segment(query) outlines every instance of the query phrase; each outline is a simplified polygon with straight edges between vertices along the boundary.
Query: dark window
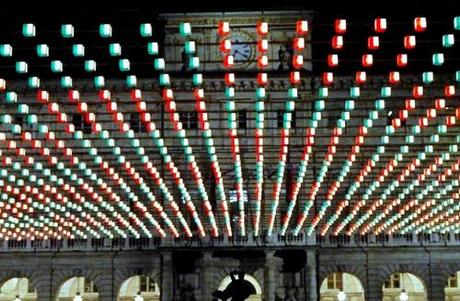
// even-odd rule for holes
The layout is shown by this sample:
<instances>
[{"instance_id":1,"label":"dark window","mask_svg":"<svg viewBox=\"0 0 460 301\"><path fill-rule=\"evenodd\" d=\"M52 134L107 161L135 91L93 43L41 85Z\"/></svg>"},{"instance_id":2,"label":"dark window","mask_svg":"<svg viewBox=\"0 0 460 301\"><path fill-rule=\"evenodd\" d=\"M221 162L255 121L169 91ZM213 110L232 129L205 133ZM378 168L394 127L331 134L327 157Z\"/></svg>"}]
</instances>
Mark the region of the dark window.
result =
<instances>
[{"instance_id":1,"label":"dark window","mask_svg":"<svg viewBox=\"0 0 460 301\"><path fill-rule=\"evenodd\" d=\"M454 276L449 277L448 282L449 285L447 286L453 288L457 288L458 285L457 284L458 280L457 282L457 273L455 273Z\"/></svg>"},{"instance_id":2,"label":"dark window","mask_svg":"<svg viewBox=\"0 0 460 301\"><path fill-rule=\"evenodd\" d=\"M84 280L84 292L87 293L93 293L98 291L96 289L93 282L89 280L85 279Z\"/></svg>"},{"instance_id":3,"label":"dark window","mask_svg":"<svg viewBox=\"0 0 460 301\"><path fill-rule=\"evenodd\" d=\"M28 285L27 292L30 293L34 293L35 291L35 289L30 280L27 280Z\"/></svg>"},{"instance_id":4,"label":"dark window","mask_svg":"<svg viewBox=\"0 0 460 301\"><path fill-rule=\"evenodd\" d=\"M72 121L73 124L75 128L75 130L78 130L88 134L92 132L92 130L91 123L86 122L82 114L73 114Z\"/></svg>"},{"instance_id":5,"label":"dark window","mask_svg":"<svg viewBox=\"0 0 460 301\"><path fill-rule=\"evenodd\" d=\"M24 129L23 130L24 124L24 117L21 115L14 115L12 119L12 123L20 126L21 128L21 133Z\"/></svg>"},{"instance_id":6,"label":"dark window","mask_svg":"<svg viewBox=\"0 0 460 301\"><path fill-rule=\"evenodd\" d=\"M237 117L238 127L240 129L246 129L247 127L247 110L243 109L244 110L239 110L238 113Z\"/></svg>"},{"instance_id":7,"label":"dark window","mask_svg":"<svg viewBox=\"0 0 460 301\"><path fill-rule=\"evenodd\" d=\"M14 115L13 119L13 123L16 124L20 125L22 128L24 124L24 117L21 115Z\"/></svg>"},{"instance_id":8,"label":"dark window","mask_svg":"<svg viewBox=\"0 0 460 301\"><path fill-rule=\"evenodd\" d=\"M283 110L279 110L277 113L277 125L279 129L283 128L283 124L284 116L285 111ZM292 111L291 114L291 128L296 128L296 111Z\"/></svg>"},{"instance_id":9,"label":"dark window","mask_svg":"<svg viewBox=\"0 0 460 301\"><path fill-rule=\"evenodd\" d=\"M147 291L148 280L146 276L140 276L140 291L145 292Z\"/></svg>"},{"instance_id":10,"label":"dark window","mask_svg":"<svg viewBox=\"0 0 460 301\"><path fill-rule=\"evenodd\" d=\"M197 112L191 111L184 111L179 113L181 123L182 123L184 129L197 129L198 127L198 119Z\"/></svg>"},{"instance_id":11,"label":"dark window","mask_svg":"<svg viewBox=\"0 0 460 301\"><path fill-rule=\"evenodd\" d=\"M130 129L137 133L142 132L146 132L146 128L143 122L141 121L139 113L131 113L130 116Z\"/></svg>"}]
</instances>

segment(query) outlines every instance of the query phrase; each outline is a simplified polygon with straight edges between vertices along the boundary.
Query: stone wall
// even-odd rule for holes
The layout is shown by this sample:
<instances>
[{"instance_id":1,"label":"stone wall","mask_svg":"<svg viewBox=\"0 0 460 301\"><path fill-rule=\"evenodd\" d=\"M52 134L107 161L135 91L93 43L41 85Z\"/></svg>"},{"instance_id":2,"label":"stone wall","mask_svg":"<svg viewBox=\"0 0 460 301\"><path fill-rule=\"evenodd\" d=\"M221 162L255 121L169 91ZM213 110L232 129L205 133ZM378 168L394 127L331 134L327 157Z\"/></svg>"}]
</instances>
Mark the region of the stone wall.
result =
<instances>
[{"instance_id":1,"label":"stone wall","mask_svg":"<svg viewBox=\"0 0 460 301\"><path fill-rule=\"evenodd\" d=\"M392 274L398 272L409 272L419 277L424 283L427 289L428 300L444 300L444 291L448 277L460 269L460 251L458 247L402 248L334 248L284 249L259 251L255 249L188 251L137 251L69 252L13 253L3 254L0 258L0 282L15 277L27 277L37 290L39 301L54 300L61 284L72 276L84 276L92 280L97 288L101 301L115 300L121 283L132 276L142 274L150 276L160 284L162 301L180 300L186 285L197 300L212 301L211 294L232 271L242 271L252 276L262 288L262 300L270 301L284 300L287 290L295 290L299 300L315 301L319 298L319 286L328 274L335 272L347 272L359 278L365 290L365 300L374 301L382 301L382 284Z\"/></svg>"}]
</instances>

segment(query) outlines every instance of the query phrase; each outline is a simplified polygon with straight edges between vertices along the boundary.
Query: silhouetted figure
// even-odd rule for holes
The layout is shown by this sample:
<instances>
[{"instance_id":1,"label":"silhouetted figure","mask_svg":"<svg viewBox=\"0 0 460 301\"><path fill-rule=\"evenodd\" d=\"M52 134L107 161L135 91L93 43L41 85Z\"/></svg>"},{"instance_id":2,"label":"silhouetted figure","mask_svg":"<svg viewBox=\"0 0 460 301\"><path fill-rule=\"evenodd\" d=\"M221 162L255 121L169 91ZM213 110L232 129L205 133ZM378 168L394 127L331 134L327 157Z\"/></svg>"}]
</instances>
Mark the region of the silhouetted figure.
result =
<instances>
[{"instance_id":1,"label":"silhouetted figure","mask_svg":"<svg viewBox=\"0 0 460 301\"><path fill-rule=\"evenodd\" d=\"M280 71L284 70L284 63L286 59L286 52L282 45L279 49L278 52L278 59L280 63L278 67L279 72Z\"/></svg>"},{"instance_id":2,"label":"silhouetted figure","mask_svg":"<svg viewBox=\"0 0 460 301\"><path fill-rule=\"evenodd\" d=\"M293 59L294 51L292 43L292 38L289 38L286 43L285 48L286 46L286 51L288 55L287 60L287 62L289 70L292 70L293 68Z\"/></svg>"},{"instance_id":3,"label":"silhouetted figure","mask_svg":"<svg viewBox=\"0 0 460 301\"><path fill-rule=\"evenodd\" d=\"M182 50L181 54L181 58L182 64L181 71L186 71L188 66L188 57L185 51L186 50Z\"/></svg>"},{"instance_id":4,"label":"silhouetted figure","mask_svg":"<svg viewBox=\"0 0 460 301\"><path fill-rule=\"evenodd\" d=\"M237 272L235 271L230 274L232 281L225 289L224 291L216 291L212 293L213 297L217 298L223 301L227 301L230 297L232 301L243 301L247 299L251 294L256 294L254 287L246 280L244 280L244 272Z\"/></svg>"}]
</instances>

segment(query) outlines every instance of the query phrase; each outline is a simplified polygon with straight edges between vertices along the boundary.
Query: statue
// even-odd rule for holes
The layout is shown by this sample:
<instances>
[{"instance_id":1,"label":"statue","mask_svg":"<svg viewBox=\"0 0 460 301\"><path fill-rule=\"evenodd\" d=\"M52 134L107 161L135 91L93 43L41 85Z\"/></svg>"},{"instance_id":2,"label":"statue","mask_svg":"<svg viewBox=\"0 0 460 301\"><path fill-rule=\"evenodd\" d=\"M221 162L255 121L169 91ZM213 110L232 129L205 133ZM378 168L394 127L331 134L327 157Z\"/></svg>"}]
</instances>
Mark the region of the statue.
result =
<instances>
[{"instance_id":1,"label":"statue","mask_svg":"<svg viewBox=\"0 0 460 301\"><path fill-rule=\"evenodd\" d=\"M285 301L298 301L298 293L297 288L293 287L292 287L288 289L286 294Z\"/></svg>"},{"instance_id":2,"label":"statue","mask_svg":"<svg viewBox=\"0 0 460 301\"><path fill-rule=\"evenodd\" d=\"M229 298L233 301L243 301L247 299L250 295L255 293L255 290L251 283L244 279L244 272L239 272L233 271L230 275L232 282L226 287L224 291L216 290L218 291L213 292L212 296L223 301L227 301Z\"/></svg>"},{"instance_id":3,"label":"statue","mask_svg":"<svg viewBox=\"0 0 460 301\"><path fill-rule=\"evenodd\" d=\"M194 293L194 289L191 285L187 283L181 290L180 293L180 301L196 301L196 299Z\"/></svg>"}]
</instances>

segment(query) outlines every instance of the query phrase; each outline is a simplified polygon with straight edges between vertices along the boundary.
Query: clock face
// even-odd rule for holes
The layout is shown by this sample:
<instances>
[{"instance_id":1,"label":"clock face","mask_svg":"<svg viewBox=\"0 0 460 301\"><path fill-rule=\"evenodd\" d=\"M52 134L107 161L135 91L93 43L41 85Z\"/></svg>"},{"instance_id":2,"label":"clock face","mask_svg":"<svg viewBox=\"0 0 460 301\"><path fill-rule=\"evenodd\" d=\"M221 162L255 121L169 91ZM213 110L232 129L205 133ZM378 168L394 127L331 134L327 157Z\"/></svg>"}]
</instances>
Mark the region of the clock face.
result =
<instances>
[{"instance_id":1,"label":"clock face","mask_svg":"<svg viewBox=\"0 0 460 301\"><path fill-rule=\"evenodd\" d=\"M230 53L234 58L234 64L237 66L247 66L251 63L254 58L255 52L255 48L254 41L250 35L244 32L240 31L236 31L231 34L230 38L232 43L232 48Z\"/></svg>"}]
</instances>

